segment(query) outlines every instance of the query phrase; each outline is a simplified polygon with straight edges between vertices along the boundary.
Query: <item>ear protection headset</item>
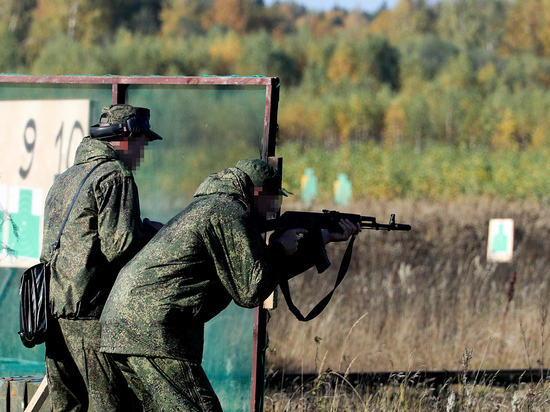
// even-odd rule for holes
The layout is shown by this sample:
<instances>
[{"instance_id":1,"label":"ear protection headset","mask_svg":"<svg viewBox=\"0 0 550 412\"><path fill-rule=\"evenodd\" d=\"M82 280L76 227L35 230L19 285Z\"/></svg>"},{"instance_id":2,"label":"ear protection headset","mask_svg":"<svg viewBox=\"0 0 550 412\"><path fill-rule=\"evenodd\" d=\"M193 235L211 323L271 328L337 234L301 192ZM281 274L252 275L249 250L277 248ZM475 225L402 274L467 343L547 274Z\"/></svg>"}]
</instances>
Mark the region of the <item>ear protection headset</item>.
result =
<instances>
[{"instance_id":1,"label":"ear protection headset","mask_svg":"<svg viewBox=\"0 0 550 412\"><path fill-rule=\"evenodd\" d=\"M109 125L101 126L99 123L90 127L90 136L95 139L102 140L107 140L119 137L129 136L130 134L129 132L124 130L124 125L122 124Z\"/></svg>"},{"instance_id":2,"label":"ear protection headset","mask_svg":"<svg viewBox=\"0 0 550 412\"><path fill-rule=\"evenodd\" d=\"M97 124L90 127L90 136L95 139L102 140L108 140L120 137L134 136L138 136L146 132L150 129L149 116L138 114L133 115L125 121L126 124L121 123L112 125L103 125Z\"/></svg>"}]
</instances>

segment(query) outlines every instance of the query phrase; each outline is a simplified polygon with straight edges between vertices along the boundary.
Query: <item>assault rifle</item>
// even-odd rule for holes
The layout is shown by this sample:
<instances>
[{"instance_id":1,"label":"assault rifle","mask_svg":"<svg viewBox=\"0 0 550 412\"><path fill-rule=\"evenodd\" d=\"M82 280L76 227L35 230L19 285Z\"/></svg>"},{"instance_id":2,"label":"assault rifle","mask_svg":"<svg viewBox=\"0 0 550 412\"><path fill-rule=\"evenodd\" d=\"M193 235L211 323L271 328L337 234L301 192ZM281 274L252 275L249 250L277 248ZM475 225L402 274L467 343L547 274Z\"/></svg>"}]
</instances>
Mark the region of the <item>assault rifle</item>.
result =
<instances>
[{"instance_id":1,"label":"assault rifle","mask_svg":"<svg viewBox=\"0 0 550 412\"><path fill-rule=\"evenodd\" d=\"M286 211L280 217L270 220L263 221L258 224L262 232L285 230L295 228L302 228L307 230L320 229L327 229L332 232L343 232L339 224L340 219L347 219L353 223L360 223L361 229L368 229L390 231L411 231L411 226L407 224L399 224L395 222L395 214L391 214L390 219L388 224L378 223L375 217L367 216L362 216L357 214L343 213L336 211L323 210L322 213L314 212Z\"/></svg>"},{"instance_id":2,"label":"assault rifle","mask_svg":"<svg viewBox=\"0 0 550 412\"><path fill-rule=\"evenodd\" d=\"M258 222L257 225L261 232L278 231L282 231L294 228L302 228L308 230L323 229L327 229L332 232L343 232L342 228L338 225L341 219L347 219L353 223L359 223L362 229L368 229L390 231L394 230L399 231L411 231L411 226L407 224L399 224L395 222L395 214L391 214L390 219L388 224L378 223L375 217L363 216L356 214L342 213L335 211L323 210L322 213L314 212L286 211L279 217L274 219ZM290 311L295 315L298 320L307 322L320 314L329 302L335 290L343 279L348 269L351 260L353 244L356 237L352 237L343 256L336 282L333 288L310 312L306 317L300 311L294 304L291 298L287 279L283 279L279 284L281 290L284 296ZM324 270L331 264L323 251L321 261L315 264L320 274Z\"/></svg>"}]
</instances>

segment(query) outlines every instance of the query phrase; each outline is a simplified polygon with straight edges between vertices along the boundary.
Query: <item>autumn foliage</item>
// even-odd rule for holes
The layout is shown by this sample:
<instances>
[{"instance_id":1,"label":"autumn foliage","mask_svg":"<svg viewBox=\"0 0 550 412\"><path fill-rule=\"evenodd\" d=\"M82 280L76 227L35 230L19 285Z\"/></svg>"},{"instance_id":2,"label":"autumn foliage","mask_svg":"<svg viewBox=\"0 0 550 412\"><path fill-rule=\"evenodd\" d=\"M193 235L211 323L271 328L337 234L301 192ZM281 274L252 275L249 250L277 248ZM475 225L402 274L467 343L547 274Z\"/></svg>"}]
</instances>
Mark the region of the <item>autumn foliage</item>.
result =
<instances>
[{"instance_id":1,"label":"autumn foliage","mask_svg":"<svg viewBox=\"0 0 550 412\"><path fill-rule=\"evenodd\" d=\"M408 146L421 151L434 142L469 148L539 148L549 145L550 76L550 0L402 0L392 9L384 8L374 13L337 9L321 13L308 10L294 3L276 3L268 7L260 0L124 0L113 2L106 0L1 0L0 5L0 71L10 73L49 74L187 75L261 75L279 77L282 85L279 118L281 142L294 141L305 147L314 143L334 148L341 144L370 142L388 147Z\"/></svg>"}]
</instances>

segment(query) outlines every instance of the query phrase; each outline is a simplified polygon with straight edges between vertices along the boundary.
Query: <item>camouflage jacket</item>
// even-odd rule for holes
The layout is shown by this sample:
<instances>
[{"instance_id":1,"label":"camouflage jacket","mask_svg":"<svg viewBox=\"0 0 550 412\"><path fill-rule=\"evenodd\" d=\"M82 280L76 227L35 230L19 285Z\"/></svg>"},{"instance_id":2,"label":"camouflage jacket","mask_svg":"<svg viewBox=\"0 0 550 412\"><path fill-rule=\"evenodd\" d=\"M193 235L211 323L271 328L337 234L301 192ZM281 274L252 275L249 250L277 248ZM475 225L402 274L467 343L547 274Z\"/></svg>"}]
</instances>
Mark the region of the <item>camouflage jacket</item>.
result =
<instances>
[{"instance_id":1,"label":"camouflage jacket","mask_svg":"<svg viewBox=\"0 0 550 412\"><path fill-rule=\"evenodd\" d=\"M290 258L282 244L271 242L268 247L250 219L245 198L247 175L239 169L231 168L210 176L199 187L195 195L197 199L165 225L149 243L122 269L109 297L101 317L102 331L102 351L130 355L164 357L202 362L204 323L220 313L232 300L239 306L250 308L260 305L275 288L283 276L290 277L305 270L313 265L310 259L294 255Z\"/></svg>"},{"instance_id":2,"label":"camouflage jacket","mask_svg":"<svg viewBox=\"0 0 550 412\"><path fill-rule=\"evenodd\" d=\"M146 240L141 221L137 188L132 175L118 159L116 152L109 144L86 137L78 147L74 165L57 177L46 198L44 218L43 242L41 261L48 261L64 218L76 192L87 173L101 161L106 161L86 181L78 196L62 233L59 246L51 260L50 303L51 312L55 317L88 319L99 318L105 301L119 271L142 246Z\"/></svg>"}]
</instances>

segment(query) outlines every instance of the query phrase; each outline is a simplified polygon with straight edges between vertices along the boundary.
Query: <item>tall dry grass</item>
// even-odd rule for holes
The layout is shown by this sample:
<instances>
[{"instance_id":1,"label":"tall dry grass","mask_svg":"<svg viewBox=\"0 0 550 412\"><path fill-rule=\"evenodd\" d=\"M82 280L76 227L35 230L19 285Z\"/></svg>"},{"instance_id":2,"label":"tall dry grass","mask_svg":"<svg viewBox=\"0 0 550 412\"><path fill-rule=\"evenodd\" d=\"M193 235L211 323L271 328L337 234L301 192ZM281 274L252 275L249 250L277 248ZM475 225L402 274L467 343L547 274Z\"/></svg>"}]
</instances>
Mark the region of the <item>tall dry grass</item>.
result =
<instances>
[{"instance_id":1,"label":"tall dry grass","mask_svg":"<svg viewBox=\"0 0 550 412\"><path fill-rule=\"evenodd\" d=\"M445 384L437 388L425 383L411 385L407 380L414 380L413 374L397 377L384 385L374 386L361 386L349 381L346 376L332 372L327 372L322 374L314 381L303 384L299 382L291 388L269 388L265 396L264 411L269 412L318 411L327 411L404 412L412 411L473 412L491 411L530 412L543 412L549 410L550 400L550 393L547 381L512 385L505 388L493 386L489 383L485 382L463 380L460 384Z\"/></svg>"},{"instance_id":2,"label":"tall dry grass","mask_svg":"<svg viewBox=\"0 0 550 412\"><path fill-rule=\"evenodd\" d=\"M344 375L348 372L460 369L465 348L471 352L470 369L536 368L547 366L550 360L550 326L547 321L550 287L550 206L542 203L505 202L489 198L465 198L446 203L412 200L372 201L357 202L340 210L375 216L383 222L394 212L399 222L412 224L411 232L389 232L363 231L355 242L354 257L347 276L334 295L330 304L319 317L308 323L299 322L288 310L281 295L268 325L269 345L267 356L267 371L285 373L320 373L331 370ZM297 306L305 313L332 288L345 244L333 244L329 250L333 266L321 276L313 270L291 280L291 292ZM493 263L486 260L488 224L490 218L513 218L515 222L515 239L514 258L511 263ZM300 209L299 203L291 201L284 204L284 209ZM313 205L312 211L335 207L327 204Z\"/></svg>"}]
</instances>

